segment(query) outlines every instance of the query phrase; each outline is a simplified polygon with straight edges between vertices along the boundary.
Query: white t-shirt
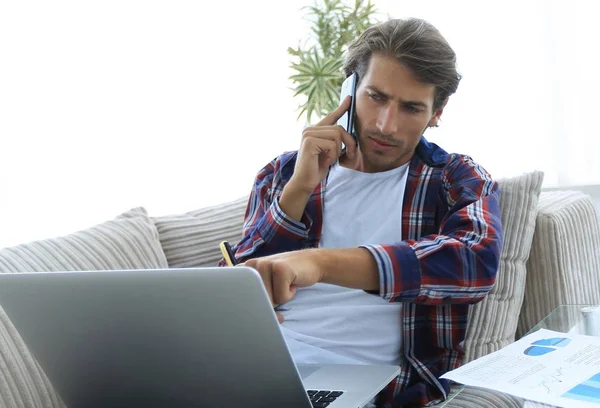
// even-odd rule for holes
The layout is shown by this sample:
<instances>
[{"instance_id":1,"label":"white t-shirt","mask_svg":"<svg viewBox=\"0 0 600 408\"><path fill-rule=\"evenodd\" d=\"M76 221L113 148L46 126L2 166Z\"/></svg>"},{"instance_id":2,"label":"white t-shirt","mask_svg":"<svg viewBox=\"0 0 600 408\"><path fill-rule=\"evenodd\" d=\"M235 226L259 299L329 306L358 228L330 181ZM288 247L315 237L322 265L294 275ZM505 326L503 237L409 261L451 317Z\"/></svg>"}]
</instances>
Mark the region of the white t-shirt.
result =
<instances>
[{"instance_id":1,"label":"white t-shirt","mask_svg":"<svg viewBox=\"0 0 600 408\"><path fill-rule=\"evenodd\" d=\"M279 308L286 321L280 326L294 359L299 364L383 364L400 365L402 358L401 304L389 302L377 296L358 290L320 283L310 287L299 289L293 299ZM336 163L330 170L324 195L324 208L322 234L319 246L323 248L350 248L368 244L389 244L401 241L402 204L407 177L408 164L389 171L377 173L365 173L345 168Z\"/></svg>"}]
</instances>

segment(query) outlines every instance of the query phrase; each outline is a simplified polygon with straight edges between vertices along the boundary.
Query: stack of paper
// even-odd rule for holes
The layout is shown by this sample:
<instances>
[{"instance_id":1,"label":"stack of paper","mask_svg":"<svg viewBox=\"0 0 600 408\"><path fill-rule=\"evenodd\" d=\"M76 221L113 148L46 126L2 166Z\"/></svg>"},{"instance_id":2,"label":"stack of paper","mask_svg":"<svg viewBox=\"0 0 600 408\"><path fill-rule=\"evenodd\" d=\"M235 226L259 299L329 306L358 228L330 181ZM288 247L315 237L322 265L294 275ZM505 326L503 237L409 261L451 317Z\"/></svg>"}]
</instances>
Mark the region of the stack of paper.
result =
<instances>
[{"instance_id":1,"label":"stack of paper","mask_svg":"<svg viewBox=\"0 0 600 408\"><path fill-rule=\"evenodd\" d=\"M578 334L568 334L541 329L498 351L483 357L447 373L441 377L470 386L481 387L503 392L529 400L560 407L571 408L600 407L600 337L594 337ZM534 404L529 407L539 407Z\"/></svg>"}]
</instances>

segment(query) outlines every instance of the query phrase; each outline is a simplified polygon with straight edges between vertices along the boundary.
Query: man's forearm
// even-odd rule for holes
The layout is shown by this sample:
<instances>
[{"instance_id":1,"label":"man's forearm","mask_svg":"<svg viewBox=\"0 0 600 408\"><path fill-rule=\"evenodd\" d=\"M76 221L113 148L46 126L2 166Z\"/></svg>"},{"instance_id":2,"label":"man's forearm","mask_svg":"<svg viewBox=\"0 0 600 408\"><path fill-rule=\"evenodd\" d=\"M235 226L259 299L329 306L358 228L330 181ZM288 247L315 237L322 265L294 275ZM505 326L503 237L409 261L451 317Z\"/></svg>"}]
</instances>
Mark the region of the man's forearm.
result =
<instances>
[{"instance_id":1,"label":"man's forearm","mask_svg":"<svg viewBox=\"0 0 600 408\"><path fill-rule=\"evenodd\" d=\"M376 263L371 254L367 249L361 248L349 248L347 249L315 249L315 255L319 257L318 261L322 268L323 276L321 282L347 287L372 291L379 290L379 274Z\"/></svg>"},{"instance_id":2,"label":"man's forearm","mask_svg":"<svg viewBox=\"0 0 600 408\"><path fill-rule=\"evenodd\" d=\"M269 296L274 305L282 304L288 302L293 298L297 288L308 287L320 282L369 291L379 292L379 274L376 263L368 249L361 248L339 249L331 249L313 248L301 250L284 252L265 257L247 260L244 265L255 269L260 275Z\"/></svg>"},{"instance_id":3,"label":"man's forearm","mask_svg":"<svg viewBox=\"0 0 600 408\"><path fill-rule=\"evenodd\" d=\"M301 221L309 199L312 193L303 191L293 185L292 181L285 186L279 199L279 206L286 215L297 221Z\"/></svg>"}]
</instances>

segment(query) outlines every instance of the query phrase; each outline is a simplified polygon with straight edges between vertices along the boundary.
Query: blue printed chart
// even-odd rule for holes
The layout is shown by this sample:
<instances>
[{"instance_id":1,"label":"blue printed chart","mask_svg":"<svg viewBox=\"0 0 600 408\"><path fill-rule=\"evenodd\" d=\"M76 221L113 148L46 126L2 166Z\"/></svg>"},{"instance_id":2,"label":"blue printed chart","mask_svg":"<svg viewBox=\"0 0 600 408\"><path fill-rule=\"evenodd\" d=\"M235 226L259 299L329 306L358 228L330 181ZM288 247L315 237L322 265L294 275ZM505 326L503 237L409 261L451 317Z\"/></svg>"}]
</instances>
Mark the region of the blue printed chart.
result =
<instances>
[{"instance_id":1,"label":"blue printed chart","mask_svg":"<svg viewBox=\"0 0 600 408\"><path fill-rule=\"evenodd\" d=\"M594 403L600 404L600 372L591 377L587 380L583 382L578 384L567 392L561 395L565 398L572 399Z\"/></svg>"},{"instance_id":2,"label":"blue printed chart","mask_svg":"<svg viewBox=\"0 0 600 408\"><path fill-rule=\"evenodd\" d=\"M530 347L527 348L524 352L525 355L532 356L539 356L544 355L556 350L557 348L566 347L570 342L570 338L560 337L556 337L552 338L542 339L532 342Z\"/></svg>"},{"instance_id":3,"label":"blue printed chart","mask_svg":"<svg viewBox=\"0 0 600 408\"><path fill-rule=\"evenodd\" d=\"M569 408L600 408L600 337L562 333L545 329L540 329L497 351L470 362L441 376L467 386L481 387L509 394L550 406Z\"/></svg>"}]
</instances>

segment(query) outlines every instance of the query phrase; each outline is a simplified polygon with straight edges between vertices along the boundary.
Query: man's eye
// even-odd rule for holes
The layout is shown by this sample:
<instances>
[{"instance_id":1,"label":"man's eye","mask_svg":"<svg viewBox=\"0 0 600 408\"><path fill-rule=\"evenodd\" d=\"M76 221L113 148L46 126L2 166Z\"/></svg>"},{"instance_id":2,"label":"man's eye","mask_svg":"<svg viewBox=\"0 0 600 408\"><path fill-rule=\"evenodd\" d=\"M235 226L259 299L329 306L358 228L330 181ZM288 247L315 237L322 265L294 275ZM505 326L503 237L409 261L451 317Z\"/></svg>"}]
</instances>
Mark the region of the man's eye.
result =
<instances>
[{"instance_id":1,"label":"man's eye","mask_svg":"<svg viewBox=\"0 0 600 408\"><path fill-rule=\"evenodd\" d=\"M382 101L383 99L380 95L371 93L369 94L369 98L375 101Z\"/></svg>"},{"instance_id":2,"label":"man's eye","mask_svg":"<svg viewBox=\"0 0 600 408\"><path fill-rule=\"evenodd\" d=\"M407 105L406 108L410 113L419 113L422 111L416 107L412 105Z\"/></svg>"}]
</instances>

